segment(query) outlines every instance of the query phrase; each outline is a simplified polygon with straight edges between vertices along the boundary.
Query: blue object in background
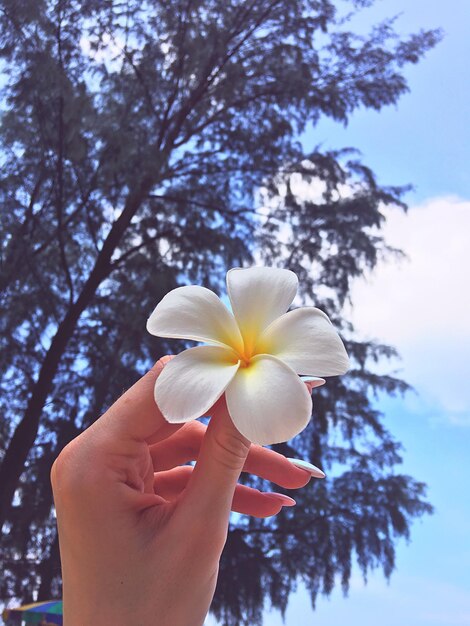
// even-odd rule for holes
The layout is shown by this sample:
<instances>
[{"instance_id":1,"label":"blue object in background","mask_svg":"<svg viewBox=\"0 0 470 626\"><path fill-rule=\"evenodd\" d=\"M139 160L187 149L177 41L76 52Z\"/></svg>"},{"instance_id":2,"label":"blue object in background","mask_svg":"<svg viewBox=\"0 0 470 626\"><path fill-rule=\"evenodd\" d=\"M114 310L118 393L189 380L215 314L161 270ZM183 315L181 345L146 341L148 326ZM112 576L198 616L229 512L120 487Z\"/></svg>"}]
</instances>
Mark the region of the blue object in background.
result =
<instances>
[{"instance_id":1,"label":"blue object in background","mask_svg":"<svg viewBox=\"0 0 470 626\"><path fill-rule=\"evenodd\" d=\"M21 624L39 624L44 621L48 624L55 624L62 626L63 622L63 606L62 601L55 600L38 602L11 609L5 609L3 613L3 620L7 626L21 626Z\"/></svg>"}]
</instances>

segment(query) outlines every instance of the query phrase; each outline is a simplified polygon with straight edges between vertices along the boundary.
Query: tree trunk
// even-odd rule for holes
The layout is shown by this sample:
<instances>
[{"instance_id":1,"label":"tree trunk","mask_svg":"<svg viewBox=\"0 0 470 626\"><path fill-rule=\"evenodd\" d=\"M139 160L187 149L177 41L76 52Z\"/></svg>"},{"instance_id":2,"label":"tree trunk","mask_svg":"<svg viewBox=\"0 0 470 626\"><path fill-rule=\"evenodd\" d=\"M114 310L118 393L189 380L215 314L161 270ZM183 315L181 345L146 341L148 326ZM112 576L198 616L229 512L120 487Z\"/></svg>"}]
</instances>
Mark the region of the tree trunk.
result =
<instances>
[{"instance_id":1,"label":"tree trunk","mask_svg":"<svg viewBox=\"0 0 470 626\"><path fill-rule=\"evenodd\" d=\"M25 412L13 435L0 466L0 529L8 516L12 500L25 464L29 452L37 436L41 414L50 391L61 359L68 343L74 332L81 314L89 305L102 281L109 275L111 258L131 220L153 185L153 181L146 179L142 183L138 192L130 196L122 213L114 224L105 241L92 270L77 300L73 303L59 326L44 360Z\"/></svg>"},{"instance_id":2,"label":"tree trunk","mask_svg":"<svg viewBox=\"0 0 470 626\"><path fill-rule=\"evenodd\" d=\"M54 530L55 534L50 549L50 554L48 558L42 561L38 569L38 573L41 581L38 593L37 600L38 602L52 599L52 583L55 576L60 574L60 569L59 546L57 529Z\"/></svg>"}]
</instances>

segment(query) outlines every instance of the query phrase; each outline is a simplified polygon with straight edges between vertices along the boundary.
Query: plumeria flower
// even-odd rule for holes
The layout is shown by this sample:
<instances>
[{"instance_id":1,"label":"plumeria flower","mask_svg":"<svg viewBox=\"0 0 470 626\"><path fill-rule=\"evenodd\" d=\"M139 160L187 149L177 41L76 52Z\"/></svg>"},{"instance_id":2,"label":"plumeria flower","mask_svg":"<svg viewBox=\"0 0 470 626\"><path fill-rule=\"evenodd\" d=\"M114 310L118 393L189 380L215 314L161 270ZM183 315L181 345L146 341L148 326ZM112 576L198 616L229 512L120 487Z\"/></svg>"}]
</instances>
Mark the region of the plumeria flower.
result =
<instances>
[{"instance_id":1,"label":"plumeria flower","mask_svg":"<svg viewBox=\"0 0 470 626\"><path fill-rule=\"evenodd\" d=\"M195 340L208 344L187 349L168 362L155 383L155 400L164 417L171 423L183 423L204 415L224 393L229 414L238 431L252 442L265 445L287 441L305 428L311 418L312 408L311 396L299 375L319 377L345 373L348 368L348 357L342 342L327 316L316 307L303 307L287 312L297 292L298 278L292 271L267 267L255 267L246 269L234 268L227 273L227 288L233 315L212 290L199 286L182 286L168 293L156 307L147 322L147 331L159 337ZM317 385L325 382L318 378Z\"/></svg>"}]
</instances>

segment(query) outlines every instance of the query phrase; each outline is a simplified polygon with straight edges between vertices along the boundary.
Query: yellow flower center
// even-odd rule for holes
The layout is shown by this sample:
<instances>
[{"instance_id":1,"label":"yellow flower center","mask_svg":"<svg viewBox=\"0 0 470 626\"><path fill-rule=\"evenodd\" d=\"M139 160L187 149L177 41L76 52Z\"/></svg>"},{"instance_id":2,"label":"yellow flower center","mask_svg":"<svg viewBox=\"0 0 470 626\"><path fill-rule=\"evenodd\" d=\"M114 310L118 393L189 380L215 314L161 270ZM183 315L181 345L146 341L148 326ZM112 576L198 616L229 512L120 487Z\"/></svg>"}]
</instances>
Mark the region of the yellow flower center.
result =
<instances>
[{"instance_id":1,"label":"yellow flower center","mask_svg":"<svg viewBox=\"0 0 470 626\"><path fill-rule=\"evenodd\" d=\"M256 338L249 337L245 337L244 342L242 346L232 343L233 359L234 364L240 361L240 367L245 368L249 367L253 358L259 354L268 353L270 346Z\"/></svg>"},{"instance_id":2,"label":"yellow flower center","mask_svg":"<svg viewBox=\"0 0 470 626\"><path fill-rule=\"evenodd\" d=\"M245 356L246 355L238 355L240 358L240 367L245 368L249 366L250 362L250 358Z\"/></svg>"},{"instance_id":3,"label":"yellow flower center","mask_svg":"<svg viewBox=\"0 0 470 626\"><path fill-rule=\"evenodd\" d=\"M249 366L252 358L256 355L251 351L250 351L245 348L243 350L232 348L233 352L233 362L234 364L240 361L240 367L245 368Z\"/></svg>"}]
</instances>

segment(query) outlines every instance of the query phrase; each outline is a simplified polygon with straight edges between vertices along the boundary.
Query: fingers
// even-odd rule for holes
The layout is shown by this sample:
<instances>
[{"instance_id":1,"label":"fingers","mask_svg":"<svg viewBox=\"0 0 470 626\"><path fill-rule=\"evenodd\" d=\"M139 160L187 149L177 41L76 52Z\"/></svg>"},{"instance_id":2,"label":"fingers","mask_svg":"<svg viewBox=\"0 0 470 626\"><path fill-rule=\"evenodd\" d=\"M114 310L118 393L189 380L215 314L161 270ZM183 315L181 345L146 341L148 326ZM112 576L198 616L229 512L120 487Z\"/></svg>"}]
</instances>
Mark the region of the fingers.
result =
<instances>
[{"instance_id":1,"label":"fingers","mask_svg":"<svg viewBox=\"0 0 470 626\"><path fill-rule=\"evenodd\" d=\"M249 471L288 488L298 488L308 483L311 473L294 465L282 455L260 446L251 446L249 441L239 433L233 424L228 412L224 397L213 408L211 421L208 428L196 421L186 424L163 442L153 444L149 447L155 471L163 472L190 460L197 459L197 463L194 469L177 468L172 475L173 482L177 479L184 482L184 487L180 481L179 493L183 493L179 508L185 516L189 513L204 520L208 515L222 528L227 524L230 511L232 507L261 516L275 514L286 501L286 496L262 494L251 488L236 485L241 471ZM309 390L324 381L305 381ZM164 474L161 474L160 490L165 488Z\"/></svg>"},{"instance_id":2,"label":"fingers","mask_svg":"<svg viewBox=\"0 0 470 626\"><path fill-rule=\"evenodd\" d=\"M282 494L270 493L265 493L247 486L238 484L235 489L231 507L232 511L262 518L274 515L280 512L283 506L294 506L295 501L291 498ZM187 466L178 467L171 470L155 473L154 478L154 489L156 494L169 501L175 500L186 488L193 470L192 466Z\"/></svg>"},{"instance_id":3,"label":"fingers","mask_svg":"<svg viewBox=\"0 0 470 626\"><path fill-rule=\"evenodd\" d=\"M301 378L304 382L306 385L309 392L310 393L312 393L313 389L318 387L324 385L326 381L324 379L316 377L309 377L306 376Z\"/></svg>"},{"instance_id":4,"label":"fingers","mask_svg":"<svg viewBox=\"0 0 470 626\"><path fill-rule=\"evenodd\" d=\"M183 425L182 428L165 440L152 445L149 448L153 463L154 471L158 471L167 470L179 465L183 465L188 462L197 460L204 435L207 427L199 421L194 420Z\"/></svg>"},{"instance_id":5,"label":"fingers","mask_svg":"<svg viewBox=\"0 0 470 626\"><path fill-rule=\"evenodd\" d=\"M198 421L194 421L184 425L181 429L163 442L150 446L150 451L153 462L154 471L159 472L192 461L197 460L206 429L205 425ZM242 471L254 474L288 489L295 489L305 486L313 475L304 469L300 469L294 465L282 455L269 449L252 444Z\"/></svg>"},{"instance_id":6,"label":"fingers","mask_svg":"<svg viewBox=\"0 0 470 626\"><path fill-rule=\"evenodd\" d=\"M260 446L252 446L243 470L261 477L287 489L296 489L304 486L311 480L312 474L295 466L284 456L272 450L264 448Z\"/></svg>"},{"instance_id":7,"label":"fingers","mask_svg":"<svg viewBox=\"0 0 470 626\"><path fill-rule=\"evenodd\" d=\"M168 424L156 404L154 397L154 391L155 383L164 366L172 357L164 356L151 369L119 398L98 421L102 427L109 428L118 436L139 441L153 441L160 440L177 431L182 426L178 424Z\"/></svg>"},{"instance_id":8,"label":"fingers","mask_svg":"<svg viewBox=\"0 0 470 626\"><path fill-rule=\"evenodd\" d=\"M179 502L179 510L181 515L204 522L208 531L217 535L218 539L215 543L219 544L226 532L233 498L238 479L245 463L250 447L250 442L237 431L230 418L224 397L213 408L212 417L203 440L196 465L191 475L186 488Z\"/></svg>"}]
</instances>

